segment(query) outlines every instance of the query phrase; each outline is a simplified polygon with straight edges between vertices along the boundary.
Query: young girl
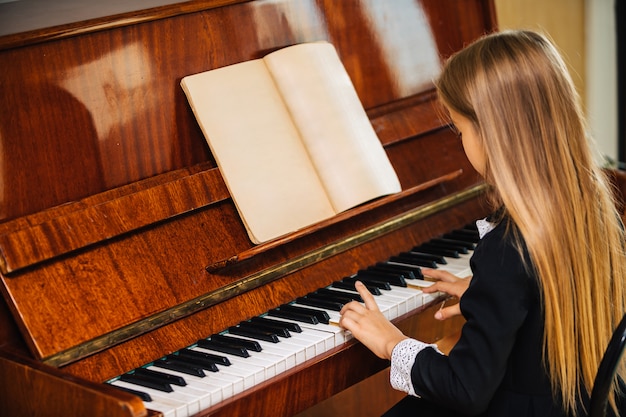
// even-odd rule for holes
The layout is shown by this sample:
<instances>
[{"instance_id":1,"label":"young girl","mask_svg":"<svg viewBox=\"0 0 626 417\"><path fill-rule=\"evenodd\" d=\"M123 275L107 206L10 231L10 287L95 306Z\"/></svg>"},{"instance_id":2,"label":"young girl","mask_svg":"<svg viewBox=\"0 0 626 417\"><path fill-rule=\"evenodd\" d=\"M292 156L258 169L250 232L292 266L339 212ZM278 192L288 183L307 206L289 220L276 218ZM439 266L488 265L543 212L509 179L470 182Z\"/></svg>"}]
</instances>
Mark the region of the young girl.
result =
<instances>
[{"instance_id":1,"label":"young girl","mask_svg":"<svg viewBox=\"0 0 626 417\"><path fill-rule=\"evenodd\" d=\"M495 213L478 224L482 237L471 259L473 278L462 280L440 270L423 271L438 280L427 292L442 291L460 298L459 305L442 309L437 318L462 313L466 321L459 340L447 357L433 346L406 337L381 314L373 298L361 284L358 288L365 303L352 302L343 308L340 324L381 358L391 359L391 385L410 394L389 412L398 415L408 411L420 416L427 404L435 404L439 415L448 409L460 415L512 416L586 416L595 375L613 330L626 311L626 263L624 230L607 181L593 160L576 91L559 54L545 36L529 31L508 31L485 36L449 59L436 84L439 96L457 130L469 161L490 186L489 198ZM610 412L626 407L623 395L612 395Z\"/></svg>"}]
</instances>

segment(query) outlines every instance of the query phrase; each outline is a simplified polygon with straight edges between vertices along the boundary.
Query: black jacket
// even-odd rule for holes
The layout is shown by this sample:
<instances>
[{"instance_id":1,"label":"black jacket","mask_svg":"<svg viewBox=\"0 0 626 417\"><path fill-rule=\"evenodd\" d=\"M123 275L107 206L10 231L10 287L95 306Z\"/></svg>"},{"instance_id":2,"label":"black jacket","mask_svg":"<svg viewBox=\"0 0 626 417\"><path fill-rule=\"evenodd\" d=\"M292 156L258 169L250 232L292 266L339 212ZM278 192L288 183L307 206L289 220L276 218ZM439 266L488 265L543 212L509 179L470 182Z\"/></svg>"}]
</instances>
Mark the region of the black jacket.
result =
<instances>
[{"instance_id":1,"label":"black jacket","mask_svg":"<svg viewBox=\"0 0 626 417\"><path fill-rule=\"evenodd\" d=\"M513 245L511 233L505 233L506 225L504 220L479 242L470 263L474 275L469 287L461 299L461 311L466 320L460 339L447 357L430 348L421 351L417 356L411 374L415 392L425 399L462 415L501 416L535 416L548 417L565 416L557 401L552 398L550 385L542 360L543 318L538 283L532 271L525 270L520 255ZM588 398L584 398L579 406L588 405Z\"/></svg>"}]
</instances>

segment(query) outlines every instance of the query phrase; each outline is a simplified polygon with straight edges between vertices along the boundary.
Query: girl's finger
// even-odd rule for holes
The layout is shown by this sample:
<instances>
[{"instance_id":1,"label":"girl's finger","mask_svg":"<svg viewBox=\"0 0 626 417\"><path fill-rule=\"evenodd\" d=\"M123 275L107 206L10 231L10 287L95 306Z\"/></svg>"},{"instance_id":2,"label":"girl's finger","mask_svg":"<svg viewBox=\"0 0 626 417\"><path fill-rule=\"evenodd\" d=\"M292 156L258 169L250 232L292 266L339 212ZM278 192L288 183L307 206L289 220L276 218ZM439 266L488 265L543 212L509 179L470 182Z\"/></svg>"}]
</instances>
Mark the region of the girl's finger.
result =
<instances>
[{"instance_id":1,"label":"girl's finger","mask_svg":"<svg viewBox=\"0 0 626 417\"><path fill-rule=\"evenodd\" d=\"M461 315L460 305L458 302L457 304L447 307L441 309L436 312L434 317L439 320L443 320L456 316Z\"/></svg>"},{"instance_id":2,"label":"girl's finger","mask_svg":"<svg viewBox=\"0 0 626 417\"><path fill-rule=\"evenodd\" d=\"M356 289L364 301L366 309L378 311L378 306L373 296L362 282L358 281L354 284Z\"/></svg>"},{"instance_id":3,"label":"girl's finger","mask_svg":"<svg viewBox=\"0 0 626 417\"><path fill-rule=\"evenodd\" d=\"M356 301L352 301L344 305L340 311L340 315L344 315L349 311L353 311L357 313L358 314L362 314L362 310L365 310L365 307L360 303Z\"/></svg>"},{"instance_id":4,"label":"girl's finger","mask_svg":"<svg viewBox=\"0 0 626 417\"><path fill-rule=\"evenodd\" d=\"M454 284L442 281L439 281L435 283L434 284L424 288L422 292L429 293L433 293L439 291L452 295L456 295L458 294L454 294L454 289L456 288Z\"/></svg>"},{"instance_id":5,"label":"girl's finger","mask_svg":"<svg viewBox=\"0 0 626 417\"><path fill-rule=\"evenodd\" d=\"M425 268L421 268L423 274L426 276L437 279L447 282L453 282L461 278L459 278L447 271L436 269Z\"/></svg>"}]
</instances>

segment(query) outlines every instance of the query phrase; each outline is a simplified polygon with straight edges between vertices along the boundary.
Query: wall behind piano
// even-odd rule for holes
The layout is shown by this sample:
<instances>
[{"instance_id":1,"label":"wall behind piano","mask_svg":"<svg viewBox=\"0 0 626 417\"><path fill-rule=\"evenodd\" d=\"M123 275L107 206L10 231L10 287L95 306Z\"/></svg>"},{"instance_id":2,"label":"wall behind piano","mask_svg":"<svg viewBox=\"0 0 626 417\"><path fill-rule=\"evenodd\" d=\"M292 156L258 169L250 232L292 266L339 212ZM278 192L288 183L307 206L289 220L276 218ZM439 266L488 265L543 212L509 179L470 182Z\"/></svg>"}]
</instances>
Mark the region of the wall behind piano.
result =
<instances>
[{"instance_id":1,"label":"wall behind piano","mask_svg":"<svg viewBox=\"0 0 626 417\"><path fill-rule=\"evenodd\" d=\"M617 74L616 62L614 0L495 0L499 29L526 28L540 30L548 34L556 44L565 58L577 88L583 100L591 133L598 145L598 162L604 163L604 157L616 162L618 149L617 118Z\"/></svg>"}]
</instances>

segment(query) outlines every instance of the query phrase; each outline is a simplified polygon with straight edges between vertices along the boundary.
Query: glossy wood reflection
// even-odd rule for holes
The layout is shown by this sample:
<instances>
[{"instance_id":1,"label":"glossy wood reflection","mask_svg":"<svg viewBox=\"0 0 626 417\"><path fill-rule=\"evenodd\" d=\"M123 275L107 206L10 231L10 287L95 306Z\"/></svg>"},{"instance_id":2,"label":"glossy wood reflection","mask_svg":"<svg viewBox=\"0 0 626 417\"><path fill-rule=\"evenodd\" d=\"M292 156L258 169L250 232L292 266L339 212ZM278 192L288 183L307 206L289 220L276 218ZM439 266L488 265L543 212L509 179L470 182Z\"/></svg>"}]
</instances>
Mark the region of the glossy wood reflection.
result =
<instances>
[{"instance_id":1,"label":"glossy wood reflection","mask_svg":"<svg viewBox=\"0 0 626 417\"><path fill-rule=\"evenodd\" d=\"M123 27L0 52L2 68L0 107L7 110L0 113L0 134L4 156L0 164L3 174L1 218L11 218L34 212L162 173L212 159L180 89L179 82L182 76L262 56L269 51L295 43L325 39L335 44L366 108L372 108L426 89L431 73L416 78L424 64L418 57L445 55L462 45L463 39L481 32L485 22L472 22L471 34L459 33L449 26L444 48L434 49L434 37L411 44L411 19L383 27L374 17L386 13L431 21L415 1L403 1L382 11L379 2L363 1L317 3L310 0L276 2L253 2L209 11L200 11ZM453 19L454 1L442 8ZM389 48L390 41L408 40ZM223 45L239 45L224 50Z\"/></svg>"}]
</instances>

